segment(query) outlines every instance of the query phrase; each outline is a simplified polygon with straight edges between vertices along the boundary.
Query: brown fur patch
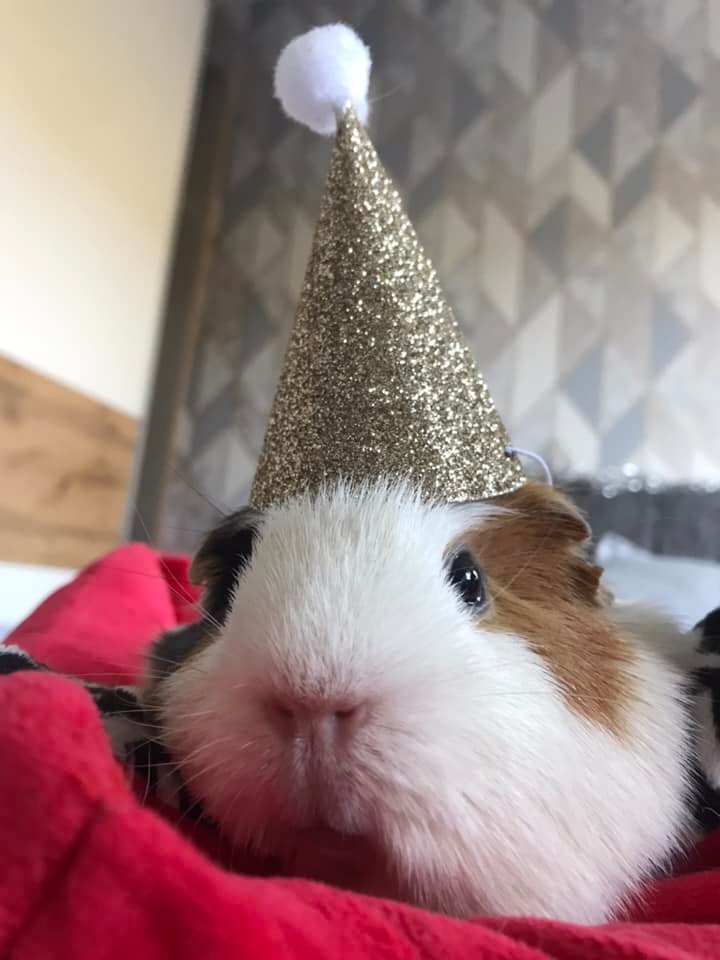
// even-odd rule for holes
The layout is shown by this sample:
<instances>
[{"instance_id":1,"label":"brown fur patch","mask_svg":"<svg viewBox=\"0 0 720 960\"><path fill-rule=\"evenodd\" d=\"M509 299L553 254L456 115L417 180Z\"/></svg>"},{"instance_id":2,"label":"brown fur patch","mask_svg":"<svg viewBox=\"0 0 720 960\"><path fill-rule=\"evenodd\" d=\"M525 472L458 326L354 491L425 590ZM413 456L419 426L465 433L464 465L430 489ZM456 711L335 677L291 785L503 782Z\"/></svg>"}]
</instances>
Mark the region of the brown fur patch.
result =
<instances>
[{"instance_id":1,"label":"brown fur patch","mask_svg":"<svg viewBox=\"0 0 720 960\"><path fill-rule=\"evenodd\" d=\"M591 530L567 498L545 484L529 483L516 492L495 500L496 504L512 512L498 517L477 530L468 532L463 542L480 561L488 581L491 604L482 619L483 627L526 638L532 649L541 655L553 673L568 704L580 715L618 734L622 732L622 720L631 692L627 667L633 656L627 641L605 620L599 584L602 569L588 562L585 553Z\"/></svg>"}]
</instances>

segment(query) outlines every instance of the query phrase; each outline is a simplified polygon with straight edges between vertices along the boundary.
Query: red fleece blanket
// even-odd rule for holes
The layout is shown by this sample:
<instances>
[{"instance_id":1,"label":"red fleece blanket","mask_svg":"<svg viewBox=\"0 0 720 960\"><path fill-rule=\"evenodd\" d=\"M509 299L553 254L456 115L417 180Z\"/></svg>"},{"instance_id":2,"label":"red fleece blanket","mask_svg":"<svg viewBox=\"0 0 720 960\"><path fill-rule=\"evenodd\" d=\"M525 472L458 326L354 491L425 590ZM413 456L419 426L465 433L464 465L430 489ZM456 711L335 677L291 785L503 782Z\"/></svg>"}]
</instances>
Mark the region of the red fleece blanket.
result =
<instances>
[{"instance_id":1,"label":"red fleece blanket","mask_svg":"<svg viewBox=\"0 0 720 960\"><path fill-rule=\"evenodd\" d=\"M93 702L81 686L48 674L17 673L0 680L0 957L27 959L58 957L80 960L128 960L218 958L386 960L496 958L511 960L591 960L619 957L649 960L720 959L720 837L716 832L690 859L679 874L652 887L628 922L593 928L524 919L496 918L462 922L304 882L233 874L212 862L212 838L192 839L157 813L142 807L110 753ZM185 559L161 556L143 546L131 545L106 556L45 602L8 640L54 669L104 683L132 682L137 676L144 648L157 632L194 616Z\"/></svg>"}]
</instances>

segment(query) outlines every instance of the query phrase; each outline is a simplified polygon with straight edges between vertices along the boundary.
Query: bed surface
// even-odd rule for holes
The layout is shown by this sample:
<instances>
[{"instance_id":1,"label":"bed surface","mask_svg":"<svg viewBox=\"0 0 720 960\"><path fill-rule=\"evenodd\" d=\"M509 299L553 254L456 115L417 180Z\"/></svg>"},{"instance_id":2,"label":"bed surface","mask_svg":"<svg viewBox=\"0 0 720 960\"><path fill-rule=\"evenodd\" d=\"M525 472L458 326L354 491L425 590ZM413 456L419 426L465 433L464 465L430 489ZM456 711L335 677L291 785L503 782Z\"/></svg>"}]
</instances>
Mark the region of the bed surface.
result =
<instances>
[{"instance_id":1,"label":"bed surface","mask_svg":"<svg viewBox=\"0 0 720 960\"><path fill-rule=\"evenodd\" d=\"M679 486L654 489L649 485L633 480L622 483L610 480L595 485L587 481L571 481L561 484L591 522L595 544L607 533L615 533L658 555L684 557L716 561L720 560L720 491Z\"/></svg>"}]
</instances>

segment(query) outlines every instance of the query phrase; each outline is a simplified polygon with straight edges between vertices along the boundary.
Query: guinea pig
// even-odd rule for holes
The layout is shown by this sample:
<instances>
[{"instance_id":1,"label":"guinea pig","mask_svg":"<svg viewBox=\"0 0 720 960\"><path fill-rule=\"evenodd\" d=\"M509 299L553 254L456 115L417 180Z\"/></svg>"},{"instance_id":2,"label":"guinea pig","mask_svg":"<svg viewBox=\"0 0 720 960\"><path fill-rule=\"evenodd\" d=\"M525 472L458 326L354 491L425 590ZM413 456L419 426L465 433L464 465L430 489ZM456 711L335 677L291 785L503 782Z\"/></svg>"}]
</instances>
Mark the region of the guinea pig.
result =
<instances>
[{"instance_id":1,"label":"guinea pig","mask_svg":"<svg viewBox=\"0 0 720 960\"><path fill-rule=\"evenodd\" d=\"M231 516L209 535L194 560L192 574L205 585L203 620L159 639L149 658L145 692L188 789L233 844L276 859L284 872L401 900L455 916L513 913L595 924L615 917L645 881L691 838L689 730L682 672L658 651L674 643L675 626L613 605L601 588L601 570L585 556L590 529L569 501L550 487L532 482L496 501L463 504L427 503L408 485L380 483L356 488L340 484L259 513L246 508Z\"/></svg>"}]
</instances>

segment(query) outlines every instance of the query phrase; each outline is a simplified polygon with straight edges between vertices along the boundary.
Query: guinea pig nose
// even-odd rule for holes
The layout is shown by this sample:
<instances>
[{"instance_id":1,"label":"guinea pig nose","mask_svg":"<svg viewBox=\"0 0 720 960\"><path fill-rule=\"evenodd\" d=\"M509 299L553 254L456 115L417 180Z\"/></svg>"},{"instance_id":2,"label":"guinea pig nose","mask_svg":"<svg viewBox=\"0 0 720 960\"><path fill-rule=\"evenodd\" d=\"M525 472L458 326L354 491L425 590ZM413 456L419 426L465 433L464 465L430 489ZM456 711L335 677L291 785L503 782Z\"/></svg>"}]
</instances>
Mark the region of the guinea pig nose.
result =
<instances>
[{"instance_id":1,"label":"guinea pig nose","mask_svg":"<svg viewBox=\"0 0 720 960\"><path fill-rule=\"evenodd\" d=\"M338 709L333 712L335 718L340 721L352 718L360 709L356 704L352 706L348 706Z\"/></svg>"},{"instance_id":2,"label":"guinea pig nose","mask_svg":"<svg viewBox=\"0 0 720 960\"><path fill-rule=\"evenodd\" d=\"M306 732L321 732L327 736L351 732L362 724L367 714L367 705L359 700L347 701L324 700L306 701L300 698L296 700L289 697L276 697L266 703L272 720L285 731L300 735Z\"/></svg>"},{"instance_id":3,"label":"guinea pig nose","mask_svg":"<svg viewBox=\"0 0 720 960\"><path fill-rule=\"evenodd\" d=\"M358 702L340 704L331 704L320 706L314 711L312 723L316 731L330 738L342 738L350 736L363 725L368 713L366 704Z\"/></svg>"},{"instance_id":4,"label":"guinea pig nose","mask_svg":"<svg viewBox=\"0 0 720 960\"><path fill-rule=\"evenodd\" d=\"M338 732L349 733L353 732L363 725L367 718L368 714L368 707L366 703L360 701L339 706L331 707L324 715L326 724L336 727Z\"/></svg>"}]
</instances>

